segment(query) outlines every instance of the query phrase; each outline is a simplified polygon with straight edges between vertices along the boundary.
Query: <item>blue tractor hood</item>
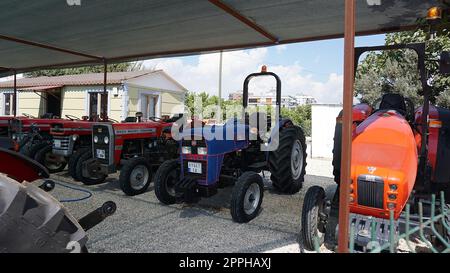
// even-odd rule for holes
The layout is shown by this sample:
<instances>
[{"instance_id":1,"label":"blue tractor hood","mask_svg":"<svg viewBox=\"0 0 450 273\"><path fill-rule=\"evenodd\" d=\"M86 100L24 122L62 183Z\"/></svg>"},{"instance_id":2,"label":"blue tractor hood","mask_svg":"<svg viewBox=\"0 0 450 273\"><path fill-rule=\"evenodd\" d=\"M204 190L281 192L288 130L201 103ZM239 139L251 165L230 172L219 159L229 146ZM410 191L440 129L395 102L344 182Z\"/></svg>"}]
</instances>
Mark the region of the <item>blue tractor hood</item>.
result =
<instances>
[{"instance_id":1,"label":"blue tractor hood","mask_svg":"<svg viewBox=\"0 0 450 273\"><path fill-rule=\"evenodd\" d=\"M249 142L248 138L249 130L249 126L236 121L230 121L223 125L207 125L203 127L191 128L184 130L181 134L183 140L191 140L192 138L198 140L205 140L208 151L208 155L214 155L227 153L245 148L247 147Z\"/></svg>"}]
</instances>

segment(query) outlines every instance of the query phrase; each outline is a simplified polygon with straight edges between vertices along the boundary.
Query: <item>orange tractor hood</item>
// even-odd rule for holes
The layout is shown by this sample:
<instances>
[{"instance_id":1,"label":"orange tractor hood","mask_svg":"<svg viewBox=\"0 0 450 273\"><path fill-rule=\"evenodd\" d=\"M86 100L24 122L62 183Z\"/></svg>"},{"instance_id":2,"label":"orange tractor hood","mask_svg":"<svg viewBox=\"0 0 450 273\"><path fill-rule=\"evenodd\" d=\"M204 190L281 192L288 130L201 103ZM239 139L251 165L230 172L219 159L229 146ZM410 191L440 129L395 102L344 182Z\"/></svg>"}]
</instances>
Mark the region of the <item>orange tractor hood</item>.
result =
<instances>
[{"instance_id":1,"label":"orange tractor hood","mask_svg":"<svg viewBox=\"0 0 450 273\"><path fill-rule=\"evenodd\" d=\"M413 131L410 125L403 116L392 110L376 112L358 126L354 132L352 147L352 168L351 173L352 183L351 204L350 208L351 212L385 218L389 218L389 203L394 212L395 219L399 216L406 203L415 183L418 163L418 153Z\"/></svg>"}]
</instances>

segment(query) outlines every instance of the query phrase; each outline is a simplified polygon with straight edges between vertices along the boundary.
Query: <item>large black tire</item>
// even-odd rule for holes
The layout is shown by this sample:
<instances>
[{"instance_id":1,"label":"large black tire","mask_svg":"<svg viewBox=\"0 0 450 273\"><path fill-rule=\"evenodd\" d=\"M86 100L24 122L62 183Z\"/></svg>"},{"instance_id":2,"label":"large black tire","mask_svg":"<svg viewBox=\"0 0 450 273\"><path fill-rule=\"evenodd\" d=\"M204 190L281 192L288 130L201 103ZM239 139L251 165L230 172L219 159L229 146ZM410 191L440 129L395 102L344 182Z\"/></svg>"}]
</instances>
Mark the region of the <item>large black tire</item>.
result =
<instances>
[{"instance_id":1,"label":"large black tire","mask_svg":"<svg viewBox=\"0 0 450 273\"><path fill-rule=\"evenodd\" d=\"M126 161L123 165L120 172L119 183L121 188L124 193L130 196L138 195L144 193L148 188L151 182L152 174L151 167L149 164L147 159L143 157L136 157Z\"/></svg>"},{"instance_id":2,"label":"large black tire","mask_svg":"<svg viewBox=\"0 0 450 273\"><path fill-rule=\"evenodd\" d=\"M263 199L264 191L264 186L262 178L260 175L254 172L249 171L243 173L238 179L234 187L233 188L231 200L231 206L230 210L233 220L238 223L246 223L250 221L256 217L260 211L261 205Z\"/></svg>"},{"instance_id":3,"label":"large black tire","mask_svg":"<svg viewBox=\"0 0 450 273\"><path fill-rule=\"evenodd\" d=\"M297 193L301 188L304 180L307 154L306 153L306 140L303 131L300 127L294 126L295 127L284 128L280 131L279 138L279 145L277 150L270 152L269 159L269 167L271 174L272 183L275 189L283 193L292 194ZM298 154L298 157L294 156Z\"/></svg>"},{"instance_id":4,"label":"large black tire","mask_svg":"<svg viewBox=\"0 0 450 273\"><path fill-rule=\"evenodd\" d=\"M76 169L77 163L81 156L85 153L89 152L90 150L90 148L80 148L74 153L70 156L68 163L68 172L71 177L76 181L80 181L80 179L76 174Z\"/></svg>"},{"instance_id":5,"label":"large black tire","mask_svg":"<svg viewBox=\"0 0 450 273\"><path fill-rule=\"evenodd\" d=\"M49 253L84 252L87 239L85 232L79 224L57 200L47 193L32 184L27 183L21 184L1 174L0 176L0 252L13 253ZM73 245L73 249L69 248Z\"/></svg>"},{"instance_id":6,"label":"large black tire","mask_svg":"<svg viewBox=\"0 0 450 273\"><path fill-rule=\"evenodd\" d=\"M32 159L34 159L37 152L46 146L50 144L46 142L41 142L30 146L27 145L21 148L20 153Z\"/></svg>"},{"instance_id":7,"label":"large black tire","mask_svg":"<svg viewBox=\"0 0 450 273\"><path fill-rule=\"evenodd\" d=\"M158 200L162 203L168 205L176 203L175 185L180 179L180 165L178 159L172 159L174 160L169 160L162 163L156 172L154 182L155 194Z\"/></svg>"},{"instance_id":8,"label":"large black tire","mask_svg":"<svg viewBox=\"0 0 450 273\"><path fill-rule=\"evenodd\" d=\"M76 176L83 184L88 185L96 185L102 183L106 180L107 175L104 175L100 177L85 177L83 174L83 162L92 158L92 153L93 152L89 151L80 156L80 157L76 164Z\"/></svg>"},{"instance_id":9,"label":"large black tire","mask_svg":"<svg viewBox=\"0 0 450 273\"><path fill-rule=\"evenodd\" d=\"M34 159L41 164L47 168L50 173L56 173L60 172L64 170L67 164L66 160L63 156L55 155L52 152L52 146L50 145L46 145L38 151L35 155Z\"/></svg>"},{"instance_id":10,"label":"large black tire","mask_svg":"<svg viewBox=\"0 0 450 273\"><path fill-rule=\"evenodd\" d=\"M318 186L311 186L308 190L304 198L301 220L301 237L303 245L306 249L311 251L315 250L315 241L316 239L320 247L324 243L325 235L325 225L319 224L320 218L319 214L324 213L326 199L326 195L324 189Z\"/></svg>"},{"instance_id":11,"label":"large black tire","mask_svg":"<svg viewBox=\"0 0 450 273\"><path fill-rule=\"evenodd\" d=\"M333 170L334 181L339 184L340 180L341 157L341 150L342 140L341 142L342 134L342 122L336 122L335 129L334 137L333 154L333 158L332 162ZM339 116L340 118L342 115L342 110Z\"/></svg>"}]
</instances>

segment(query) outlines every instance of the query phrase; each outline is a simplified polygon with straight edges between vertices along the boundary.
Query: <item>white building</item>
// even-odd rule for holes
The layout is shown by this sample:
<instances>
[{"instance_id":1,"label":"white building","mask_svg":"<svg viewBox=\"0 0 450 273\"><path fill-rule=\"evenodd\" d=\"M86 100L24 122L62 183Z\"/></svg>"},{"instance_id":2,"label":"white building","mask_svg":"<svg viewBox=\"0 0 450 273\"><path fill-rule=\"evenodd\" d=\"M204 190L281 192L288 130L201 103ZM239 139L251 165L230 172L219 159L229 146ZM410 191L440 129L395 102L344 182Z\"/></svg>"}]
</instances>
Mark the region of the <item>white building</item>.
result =
<instances>
[{"instance_id":1,"label":"white building","mask_svg":"<svg viewBox=\"0 0 450 273\"><path fill-rule=\"evenodd\" d=\"M312 129L311 136L312 140L311 147L311 156L314 158L332 158L333 154L332 153L334 143L333 139L335 130L336 118L342 109L342 104L312 104Z\"/></svg>"}]
</instances>

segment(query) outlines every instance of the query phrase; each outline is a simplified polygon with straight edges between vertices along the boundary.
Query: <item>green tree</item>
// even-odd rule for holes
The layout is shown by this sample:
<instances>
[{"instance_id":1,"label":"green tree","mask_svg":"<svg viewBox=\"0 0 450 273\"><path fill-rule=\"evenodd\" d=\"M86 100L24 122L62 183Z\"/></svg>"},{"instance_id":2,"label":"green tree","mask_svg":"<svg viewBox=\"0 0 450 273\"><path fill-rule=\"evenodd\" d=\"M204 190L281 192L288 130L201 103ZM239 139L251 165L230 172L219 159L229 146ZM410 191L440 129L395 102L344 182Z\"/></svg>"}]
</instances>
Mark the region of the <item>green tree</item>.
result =
<instances>
[{"instance_id":1,"label":"green tree","mask_svg":"<svg viewBox=\"0 0 450 273\"><path fill-rule=\"evenodd\" d=\"M311 105L301 105L291 109L285 107L281 108L281 115L282 117L291 119L294 123L295 124L300 126L303 130L306 136L311 136Z\"/></svg>"},{"instance_id":2,"label":"green tree","mask_svg":"<svg viewBox=\"0 0 450 273\"><path fill-rule=\"evenodd\" d=\"M53 76L72 75L78 74L95 73L103 73L103 65L96 65L94 66L88 66L72 68L54 69L44 70L40 70L29 72L24 74L25 77ZM123 63L111 64L107 65L107 72L121 72L142 70L142 62L129 62L127 63Z\"/></svg>"},{"instance_id":3,"label":"green tree","mask_svg":"<svg viewBox=\"0 0 450 273\"><path fill-rule=\"evenodd\" d=\"M394 51L374 52L369 53L359 65L356 73L355 86L355 93L364 102L372 103L384 93L389 92L399 93L410 98L417 104L422 103L421 85L417 67L417 55L411 50L392 50ZM450 107L450 76L439 74L439 66L437 60L441 52L450 50L450 33L444 28L442 29L438 28L435 38L430 39L429 31L420 30L395 33L386 35L385 45L401 44L426 42L426 67L431 84L431 92L432 90L431 102L443 107Z\"/></svg>"}]
</instances>

